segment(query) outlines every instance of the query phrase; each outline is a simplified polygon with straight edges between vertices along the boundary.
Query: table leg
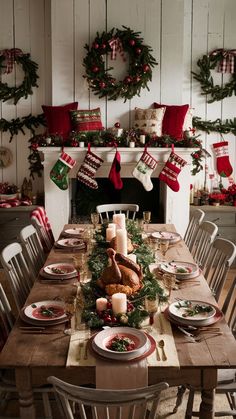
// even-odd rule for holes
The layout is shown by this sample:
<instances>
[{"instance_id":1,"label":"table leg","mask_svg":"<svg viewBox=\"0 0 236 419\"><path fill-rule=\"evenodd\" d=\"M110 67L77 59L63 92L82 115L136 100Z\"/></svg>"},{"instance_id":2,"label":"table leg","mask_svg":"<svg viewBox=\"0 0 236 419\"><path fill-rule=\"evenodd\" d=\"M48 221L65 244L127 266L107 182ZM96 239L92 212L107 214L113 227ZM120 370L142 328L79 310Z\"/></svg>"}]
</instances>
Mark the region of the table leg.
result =
<instances>
[{"instance_id":1,"label":"table leg","mask_svg":"<svg viewBox=\"0 0 236 419\"><path fill-rule=\"evenodd\" d=\"M217 384L217 370L211 369L204 369L206 370L202 370L202 382L201 401L199 415L200 419L214 419L214 404L215 388Z\"/></svg>"},{"instance_id":2,"label":"table leg","mask_svg":"<svg viewBox=\"0 0 236 419\"><path fill-rule=\"evenodd\" d=\"M28 419L36 419L35 409L33 396L31 372L29 368L17 368L15 371L16 380L16 384L19 395L20 414L20 418L23 419L27 418Z\"/></svg>"}]
</instances>

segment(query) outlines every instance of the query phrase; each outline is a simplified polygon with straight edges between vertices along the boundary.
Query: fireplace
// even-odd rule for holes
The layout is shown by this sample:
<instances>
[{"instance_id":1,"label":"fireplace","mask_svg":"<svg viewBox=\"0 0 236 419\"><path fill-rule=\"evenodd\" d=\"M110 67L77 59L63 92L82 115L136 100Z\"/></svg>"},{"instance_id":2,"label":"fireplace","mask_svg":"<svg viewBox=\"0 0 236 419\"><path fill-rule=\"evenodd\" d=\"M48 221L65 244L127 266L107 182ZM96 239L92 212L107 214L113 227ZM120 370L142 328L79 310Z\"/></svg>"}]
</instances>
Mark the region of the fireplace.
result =
<instances>
[{"instance_id":1,"label":"fireplace","mask_svg":"<svg viewBox=\"0 0 236 419\"><path fill-rule=\"evenodd\" d=\"M153 173L152 180L155 185L152 191L147 193L150 204L154 205L153 213L158 222L162 222L175 225L176 230L183 236L189 220L189 197L191 178L191 159L192 148L175 148L175 152L187 161L187 165L184 167L179 175L178 179L181 186L179 192L174 192L162 182L157 182L159 174L168 158L171 149L165 148L149 148L148 150L158 162L157 167ZM38 150L43 153L44 161L44 182L45 206L55 237L58 238L63 226L69 222L71 217L71 203L73 192L73 187L63 191L58 188L50 178L50 171L60 155L62 149L55 147L45 147ZM121 177L125 184L127 178L127 195L119 198L128 203L130 202L139 204L141 209L150 209L147 198L143 198L139 201L132 195L134 189L143 188L142 184L133 178L132 171L139 160L143 152L143 148L126 148L118 148L121 155ZM104 160L96 175L97 180L103 179L107 180L108 176L115 153L115 149L111 147L92 147L92 151ZM86 154L86 149L78 148L66 147L64 151L77 161L76 166L70 171L70 179L76 179L78 169L83 161Z\"/></svg>"}]
</instances>

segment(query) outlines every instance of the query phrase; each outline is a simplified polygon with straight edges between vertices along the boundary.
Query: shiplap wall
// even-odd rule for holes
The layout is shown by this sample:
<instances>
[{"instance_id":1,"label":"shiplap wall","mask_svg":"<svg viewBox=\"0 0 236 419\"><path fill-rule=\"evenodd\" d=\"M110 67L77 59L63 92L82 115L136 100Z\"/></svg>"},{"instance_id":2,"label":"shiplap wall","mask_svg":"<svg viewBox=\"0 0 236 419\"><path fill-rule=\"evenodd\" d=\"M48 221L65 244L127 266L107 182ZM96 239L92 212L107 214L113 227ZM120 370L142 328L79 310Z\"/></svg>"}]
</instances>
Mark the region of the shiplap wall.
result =
<instances>
[{"instance_id":1,"label":"shiplap wall","mask_svg":"<svg viewBox=\"0 0 236 419\"><path fill-rule=\"evenodd\" d=\"M170 104L180 104L189 103L194 109L194 114L204 119L231 118L236 116L236 97L228 98L221 102L207 104L205 97L201 96L200 86L191 76L191 71L196 69L197 59L216 48L236 49L236 0L65 0L0 0L1 19L0 34L0 49L16 47L31 53L31 58L39 64L39 87L27 100L21 99L17 106L7 101L1 104L1 117L8 119L25 116L30 113L36 114L40 113L42 104L60 105L78 99L80 108L91 108L100 107L104 127L110 127L118 120L124 128L132 126L133 111L135 107L149 108L154 101ZM142 90L141 95L125 103L121 100L111 101L100 99L88 90L87 82L83 77L84 71L82 63L85 55L84 44L93 42L96 32L122 27L122 24L142 33L145 43L151 46L158 65L153 70L153 80L149 84L150 90ZM29 132L24 136L20 133L9 145L9 133L1 134L1 144L12 149L14 161L10 167L0 171L0 180L14 182L21 186L24 176L29 176L27 159ZM206 135L202 132L201 137L206 148L212 153L211 144L221 140L217 134ZM236 170L235 136L228 135L224 138L229 141L231 163ZM123 77L126 71L124 64L118 56L116 63L112 62L114 76ZM10 84L17 80L21 80L22 75L17 67L16 72L2 78ZM229 76L223 76L214 72L215 83L225 82ZM33 185L35 190L42 187L37 177ZM208 159L211 173L214 169L214 159ZM203 180L203 173L198 178L199 187Z\"/></svg>"}]
</instances>

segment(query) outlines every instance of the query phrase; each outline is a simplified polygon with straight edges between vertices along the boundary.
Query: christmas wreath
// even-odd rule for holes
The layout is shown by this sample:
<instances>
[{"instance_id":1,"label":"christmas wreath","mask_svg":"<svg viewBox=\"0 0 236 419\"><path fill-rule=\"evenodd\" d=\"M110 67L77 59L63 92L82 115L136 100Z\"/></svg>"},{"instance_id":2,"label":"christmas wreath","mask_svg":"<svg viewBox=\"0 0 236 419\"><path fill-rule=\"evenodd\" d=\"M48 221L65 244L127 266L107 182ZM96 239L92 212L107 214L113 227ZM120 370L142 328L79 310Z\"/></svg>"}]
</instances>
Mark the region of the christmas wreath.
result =
<instances>
[{"instance_id":1,"label":"christmas wreath","mask_svg":"<svg viewBox=\"0 0 236 419\"><path fill-rule=\"evenodd\" d=\"M192 72L194 78L200 83L202 91L202 95L209 95L212 97L206 102L210 103L221 100L225 98L236 94L236 75L234 65L235 58L236 54L236 50L227 50L219 49L215 50L208 55L204 55L201 60L200 58L197 63L200 70L199 72ZM231 78L229 82L224 84L223 86L215 85L213 79L211 75L211 70L213 70L217 67L219 72L224 73L228 72L231 73Z\"/></svg>"},{"instance_id":2,"label":"christmas wreath","mask_svg":"<svg viewBox=\"0 0 236 419\"><path fill-rule=\"evenodd\" d=\"M6 83L0 82L0 100L6 101L10 99L14 98L14 104L16 104L22 97L26 98L33 93L32 91L32 87L38 87L37 82L38 77L37 72L38 66L35 62L30 59L30 54L25 54L19 49L6 49L0 51L0 75L4 69L3 73L10 74L13 69L14 63L21 64L23 70L25 74L22 82L19 86L11 87Z\"/></svg>"},{"instance_id":3,"label":"christmas wreath","mask_svg":"<svg viewBox=\"0 0 236 419\"><path fill-rule=\"evenodd\" d=\"M131 98L136 95L140 95L140 91L143 87L149 89L147 84L152 78L152 72L151 68L158 64L155 59L151 54L151 47L143 44L143 40L140 36L140 32L135 32L129 28L123 26L124 30L113 29L109 32L103 32L100 36L98 32L91 48L86 43L85 47L87 54L83 61L86 72L84 76L87 80L89 85L93 92L101 98L106 96L110 100L116 100L119 96L126 100ZM106 69L106 61L103 57L111 53L111 59L115 60L117 53L120 53L124 61L126 61L125 52L129 57L129 66L128 73L123 80L117 81L109 72L113 67Z\"/></svg>"}]
</instances>

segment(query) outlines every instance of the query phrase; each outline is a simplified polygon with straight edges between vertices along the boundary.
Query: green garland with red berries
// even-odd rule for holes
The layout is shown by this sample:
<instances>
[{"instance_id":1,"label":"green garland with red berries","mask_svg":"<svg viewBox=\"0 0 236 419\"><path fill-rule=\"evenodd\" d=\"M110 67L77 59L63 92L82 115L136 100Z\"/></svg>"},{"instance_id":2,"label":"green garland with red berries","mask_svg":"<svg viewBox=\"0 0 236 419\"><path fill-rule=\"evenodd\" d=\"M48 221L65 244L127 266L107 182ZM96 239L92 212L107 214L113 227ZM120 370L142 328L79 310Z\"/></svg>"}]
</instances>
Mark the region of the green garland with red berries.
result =
<instances>
[{"instance_id":1,"label":"green garland with red berries","mask_svg":"<svg viewBox=\"0 0 236 419\"><path fill-rule=\"evenodd\" d=\"M142 88L148 88L148 82L152 80L152 72L151 68L158 64L155 59L151 54L152 50L150 46L143 44L143 38L140 37L140 32L135 32L129 28L123 26L124 30L114 29L108 32L103 32L100 36L98 32L91 48L86 43L85 47L87 54L83 62L86 72L84 76L87 80L90 88L99 98L106 97L110 100L116 100L119 96L125 101L137 95L139 96ZM120 53L124 61L126 60L124 53L128 53L129 63L128 73L123 80L118 81L108 72L114 68L106 68L106 56L111 53L114 60L117 53Z\"/></svg>"}]
</instances>

